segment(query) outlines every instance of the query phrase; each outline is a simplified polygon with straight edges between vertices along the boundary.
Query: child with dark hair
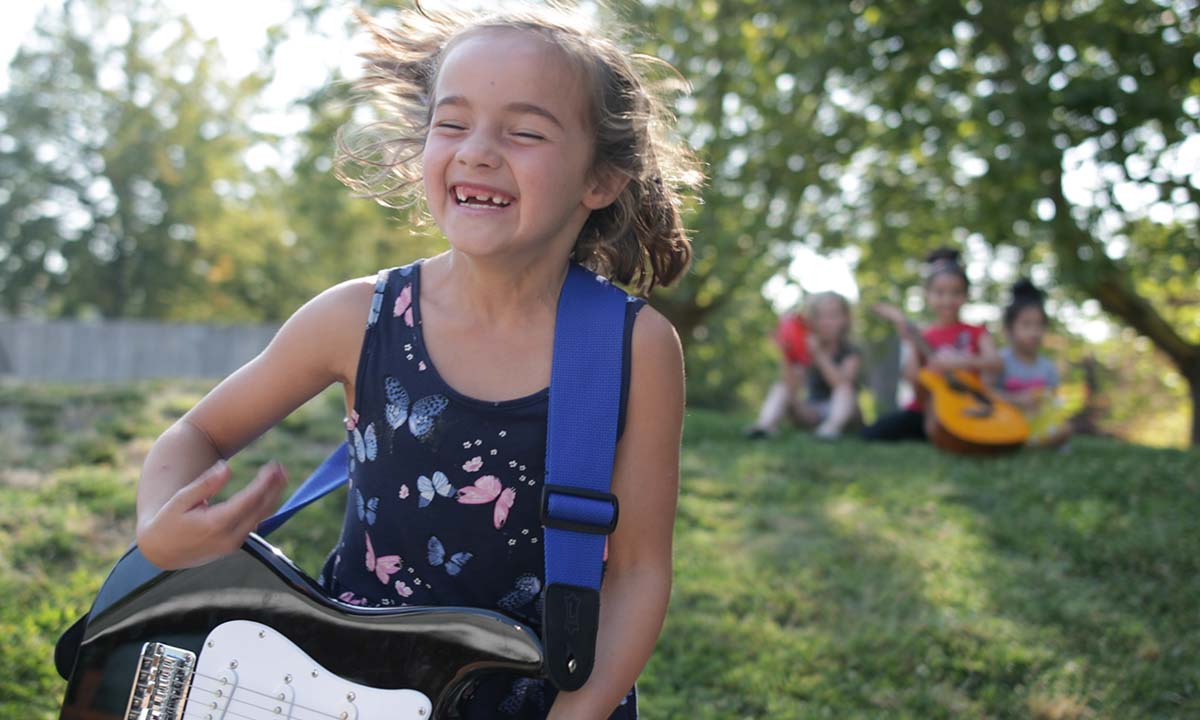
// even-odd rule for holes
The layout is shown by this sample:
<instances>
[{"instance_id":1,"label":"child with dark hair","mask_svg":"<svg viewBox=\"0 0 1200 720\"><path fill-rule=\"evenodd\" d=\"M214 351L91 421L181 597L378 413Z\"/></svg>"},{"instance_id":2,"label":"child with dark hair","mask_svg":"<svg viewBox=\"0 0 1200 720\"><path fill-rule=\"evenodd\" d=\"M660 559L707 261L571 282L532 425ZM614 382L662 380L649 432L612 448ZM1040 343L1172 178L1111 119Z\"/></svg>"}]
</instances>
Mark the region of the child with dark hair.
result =
<instances>
[{"instance_id":1,"label":"child with dark hair","mask_svg":"<svg viewBox=\"0 0 1200 720\"><path fill-rule=\"evenodd\" d=\"M962 322L959 315L966 301L969 283L965 270L960 264L958 250L940 247L927 256L924 282L926 306L934 316L934 323L921 332L921 336L933 351L933 356L924 357L911 324L900 308L884 305L876 306L876 311L893 322L904 344L905 355L903 377L915 386L918 382L918 372L923 365L937 371L966 370L986 377L1000 370L1001 362L994 342L985 327ZM863 439L889 441L911 439L925 440L931 428L926 425L931 421L918 397L904 409L885 415L863 430Z\"/></svg>"},{"instance_id":2,"label":"child with dark hair","mask_svg":"<svg viewBox=\"0 0 1200 720\"><path fill-rule=\"evenodd\" d=\"M1031 428L1029 445L1059 445L1069 437L1071 431L1062 418L1061 405L1054 396L1059 386L1059 374L1054 362L1040 352L1048 321L1042 292L1027 279L1022 279L1013 284L1011 301L1004 311L1003 322L1009 345L1000 351L1003 366L994 384L997 394L1020 408L1029 420Z\"/></svg>"}]
</instances>

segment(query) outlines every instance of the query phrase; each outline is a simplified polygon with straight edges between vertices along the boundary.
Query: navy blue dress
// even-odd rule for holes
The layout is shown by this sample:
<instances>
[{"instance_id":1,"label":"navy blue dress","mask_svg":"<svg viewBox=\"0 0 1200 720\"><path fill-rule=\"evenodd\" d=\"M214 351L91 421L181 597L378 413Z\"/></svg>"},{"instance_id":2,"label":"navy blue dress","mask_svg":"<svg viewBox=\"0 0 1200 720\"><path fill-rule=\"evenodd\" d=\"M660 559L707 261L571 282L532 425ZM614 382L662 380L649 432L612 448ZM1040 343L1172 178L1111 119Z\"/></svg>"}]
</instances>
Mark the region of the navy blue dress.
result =
<instances>
[{"instance_id":1,"label":"navy blue dress","mask_svg":"<svg viewBox=\"0 0 1200 720\"><path fill-rule=\"evenodd\" d=\"M543 533L539 518L540 487L544 477L549 388L528 396L499 402L483 401L458 393L441 378L423 346L420 301L420 262L379 272L357 372L354 411L346 421L351 451L348 501L341 537L326 563L320 580L331 596L352 604L376 607L413 605L468 606L501 611L539 631L544 580ZM545 719L556 691L549 682L517 677L499 676L479 683L459 707L464 718ZM629 378L629 347L634 318L644 303L631 296L627 304L621 408L622 426ZM633 689L611 717L628 720L638 717Z\"/></svg>"}]
</instances>

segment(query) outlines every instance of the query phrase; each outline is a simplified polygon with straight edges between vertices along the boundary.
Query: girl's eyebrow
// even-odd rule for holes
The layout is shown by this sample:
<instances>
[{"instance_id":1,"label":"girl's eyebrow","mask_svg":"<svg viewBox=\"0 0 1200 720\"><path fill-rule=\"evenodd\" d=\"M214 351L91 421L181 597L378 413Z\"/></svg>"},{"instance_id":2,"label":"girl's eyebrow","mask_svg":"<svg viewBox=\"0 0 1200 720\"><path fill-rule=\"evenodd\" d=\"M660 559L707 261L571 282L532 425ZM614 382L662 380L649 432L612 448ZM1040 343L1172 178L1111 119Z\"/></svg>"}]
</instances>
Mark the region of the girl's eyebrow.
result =
<instances>
[{"instance_id":1,"label":"girl's eyebrow","mask_svg":"<svg viewBox=\"0 0 1200 720\"><path fill-rule=\"evenodd\" d=\"M515 101L505 105L503 109L508 112L522 114L533 114L544 118L551 122L561 130L565 130L561 121L551 112L545 108L534 103L522 101ZM470 102L462 95L449 95L438 100L434 107L436 109L446 105L465 107L470 107Z\"/></svg>"},{"instance_id":2,"label":"girl's eyebrow","mask_svg":"<svg viewBox=\"0 0 1200 720\"><path fill-rule=\"evenodd\" d=\"M516 113L537 115L550 121L561 130L565 130L562 124L553 113L546 109L533 103L525 102L513 102L505 105L505 110Z\"/></svg>"}]
</instances>

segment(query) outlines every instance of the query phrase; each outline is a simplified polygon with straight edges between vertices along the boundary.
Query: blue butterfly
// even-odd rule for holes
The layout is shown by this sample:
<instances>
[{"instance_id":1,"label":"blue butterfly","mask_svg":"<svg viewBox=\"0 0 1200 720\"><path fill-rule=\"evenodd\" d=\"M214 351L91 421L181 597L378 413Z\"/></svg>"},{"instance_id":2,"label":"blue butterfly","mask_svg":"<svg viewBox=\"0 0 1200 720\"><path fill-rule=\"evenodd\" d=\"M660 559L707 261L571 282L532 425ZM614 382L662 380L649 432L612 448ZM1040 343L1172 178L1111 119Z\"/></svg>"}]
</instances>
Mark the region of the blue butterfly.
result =
<instances>
[{"instance_id":1,"label":"blue butterfly","mask_svg":"<svg viewBox=\"0 0 1200 720\"><path fill-rule=\"evenodd\" d=\"M435 536L430 536L427 545L427 559L430 565L436 567L444 565L446 572L451 575L458 575L469 560L473 557L472 553L466 552L455 553L447 559L445 549L441 541Z\"/></svg>"},{"instance_id":2,"label":"blue butterfly","mask_svg":"<svg viewBox=\"0 0 1200 720\"><path fill-rule=\"evenodd\" d=\"M360 521L365 520L368 525L374 525L376 521L379 502L381 500L377 497L373 497L365 500L360 491L355 490L355 498L357 511L357 515Z\"/></svg>"},{"instance_id":3,"label":"blue butterfly","mask_svg":"<svg viewBox=\"0 0 1200 720\"><path fill-rule=\"evenodd\" d=\"M420 399L413 405L408 418L408 427L413 436L422 440L432 432L436 419L448 406L447 397L440 395L431 395Z\"/></svg>"},{"instance_id":4,"label":"blue butterfly","mask_svg":"<svg viewBox=\"0 0 1200 720\"><path fill-rule=\"evenodd\" d=\"M376 292L373 297L368 319L367 324L368 328L373 327L377 322L380 312L382 304L382 293Z\"/></svg>"},{"instance_id":5,"label":"blue butterfly","mask_svg":"<svg viewBox=\"0 0 1200 720\"><path fill-rule=\"evenodd\" d=\"M399 428L408 417L410 399L407 392L396 378L389 376L385 378L385 393L387 400L385 408L385 416L389 426L394 430Z\"/></svg>"},{"instance_id":6,"label":"blue butterfly","mask_svg":"<svg viewBox=\"0 0 1200 720\"><path fill-rule=\"evenodd\" d=\"M388 281L388 270L382 270L376 275L375 291L373 296L367 324L368 329L373 327L377 321L382 307L383 293Z\"/></svg>"},{"instance_id":7,"label":"blue butterfly","mask_svg":"<svg viewBox=\"0 0 1200 720\"><path fill-rule=\"evenodd\" d=\"M359 462L373 461L377 458L378 446L376 434L373 423L369 423L364 434L356 428L352 431L352 435L354 444L354 453Z\"/></svg>"},{"instance_id":8,"label":"blue butterfly","mask_svg":"<svg viewBox=\"0 0 1200 720\"><path fill-rule=\"evenodd\" d=\"M423 475L418 478L419 502L420 509L426 507L434 500L435 496L450 497L454 495L457 489L451 484L445 474L439 471L434 473L432 479Z\"/></svg>"},{"instance_id":9,"label":"blue butterfly","mask_svg":"<svg viewBox=\"0 0 1200 720\"><path fill-rule=\"evenodd\" d=\"M534 574L523 574L515 580L515 589L504 595L498 602L498 606L504 610L512 612L526 605L539 596L541 589L541 582Z\"/></svg>"},{"instance_id":10,"label":"blue butterfly","mask_svg":"<svg viewBox=\"0 0 1200 720\"><path fill-rule=\"evenodd\" d=\"M384 382L384 388L387 401L385 408L385 416L388 424L394 431L407 421L408 427L412 435L419 439L424 439L433 430L436 419L448 406L448 398L439 394L425 396L410 405L410 395L395 377L387 376Z\"/></svg>"}]
</instances>

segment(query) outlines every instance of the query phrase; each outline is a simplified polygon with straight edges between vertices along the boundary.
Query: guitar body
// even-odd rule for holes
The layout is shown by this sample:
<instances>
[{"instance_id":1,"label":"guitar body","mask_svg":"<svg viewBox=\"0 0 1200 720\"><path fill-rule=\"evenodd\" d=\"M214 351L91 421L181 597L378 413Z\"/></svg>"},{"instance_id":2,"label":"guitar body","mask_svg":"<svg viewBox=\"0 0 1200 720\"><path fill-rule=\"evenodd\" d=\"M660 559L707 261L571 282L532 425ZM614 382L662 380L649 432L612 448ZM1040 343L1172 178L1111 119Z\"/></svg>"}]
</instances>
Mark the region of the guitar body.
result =
<instances>
[{"instance_id":1,"label":"guitar body","mask_svg":"<svg viewBox=\"0 0 1200 720\"><path fill-rule=\"evenodd\" d=\"M359 608L334 601L276 549L254 534L238 552L197 568L165 572L157 570L133 547L116 565L97 595L68 683L60 716L61 720L241 720L245 718L338 718L362 720L380 717L419 720L449 717L462 692L480 675L498 670L533 676L543 676L543 650L532 630L498 613L468 608Z\"/></svg>"},{"instance_id":2,"label":"guitar body","mask_svg":"<svg viewBox=\"0 0 1200 720\"><path fill-rule=\"evenodd\" d=\"M962 454L996 454L1019 449L1029 437L1030 427L1020 409L992 394L974 374L959 370L943 373L924 368L919 371L918 379L923 391L924 408L932 420L929 434L932 443L945 450Z\"/></svg>"}]
</instances>

